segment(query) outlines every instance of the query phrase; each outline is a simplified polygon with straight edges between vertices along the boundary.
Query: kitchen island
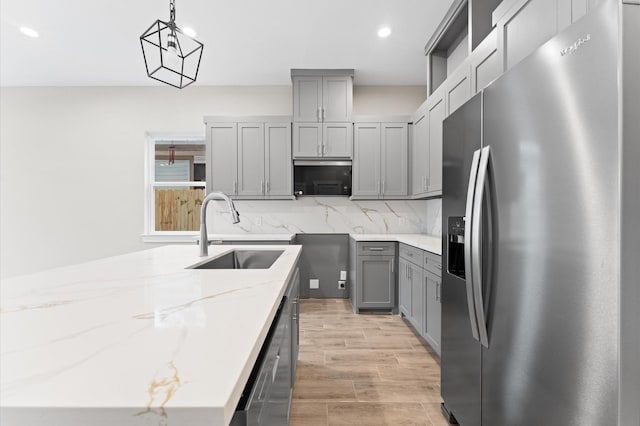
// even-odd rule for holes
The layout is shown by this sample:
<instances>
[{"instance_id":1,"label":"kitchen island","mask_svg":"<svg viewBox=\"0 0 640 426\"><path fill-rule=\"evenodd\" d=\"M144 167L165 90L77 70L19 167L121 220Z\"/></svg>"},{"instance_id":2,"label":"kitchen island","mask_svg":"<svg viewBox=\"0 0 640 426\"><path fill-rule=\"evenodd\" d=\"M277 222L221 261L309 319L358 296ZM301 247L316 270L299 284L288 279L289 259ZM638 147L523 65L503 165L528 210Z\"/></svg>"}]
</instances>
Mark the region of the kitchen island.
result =
<instances>
[{"instance_id":1,"label":"kitchen island","mask_svg":"<svg viewBox=\"0 0 640 426\"><path fill-rule=\"evenodd\" d=\"M3 426L24 425L92 425L96 426L131 425L228 425L277 311L288 284L294 275L301 246L242 246L241 249L284 250L282 254L269 269L237 270L201 270L184 268L202 261L195 245L174 245L128 254L5 280L0 284L0 422ZM210 259L232 250L235 246L210 246Z\"/></svg>"}]
</instances>

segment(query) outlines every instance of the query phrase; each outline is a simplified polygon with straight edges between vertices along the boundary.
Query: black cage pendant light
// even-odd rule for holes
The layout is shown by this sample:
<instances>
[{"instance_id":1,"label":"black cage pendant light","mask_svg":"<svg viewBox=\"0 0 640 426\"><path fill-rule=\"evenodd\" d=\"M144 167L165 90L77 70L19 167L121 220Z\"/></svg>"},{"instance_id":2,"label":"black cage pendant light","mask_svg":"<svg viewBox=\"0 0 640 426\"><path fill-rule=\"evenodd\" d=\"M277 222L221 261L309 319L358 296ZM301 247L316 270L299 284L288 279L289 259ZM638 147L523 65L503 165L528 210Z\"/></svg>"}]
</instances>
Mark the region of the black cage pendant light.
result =
<instances>
[{"instance_id":1,"label":"black cage pendant light","mask_svg":"<svg viewBox=\"0 0 640 426\"><path fill-rule=\"evenodd\" d=\"M147 74L151 78L181 89L196 81L203 49L203 44L183 33L181 29L175 24L175 0L170 0L170 18L169 23L158 19L150 26L140 38Z\"/></svg>"}]
</instances>

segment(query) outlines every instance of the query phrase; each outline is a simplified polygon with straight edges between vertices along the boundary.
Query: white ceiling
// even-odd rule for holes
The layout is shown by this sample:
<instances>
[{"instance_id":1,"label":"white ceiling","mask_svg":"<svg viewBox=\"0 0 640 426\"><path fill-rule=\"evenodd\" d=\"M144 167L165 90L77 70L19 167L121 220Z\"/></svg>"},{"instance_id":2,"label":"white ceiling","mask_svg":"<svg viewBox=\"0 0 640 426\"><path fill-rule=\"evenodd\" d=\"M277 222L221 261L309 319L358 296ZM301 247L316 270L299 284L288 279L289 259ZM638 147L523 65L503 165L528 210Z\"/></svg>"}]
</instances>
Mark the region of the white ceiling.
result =
<instances>
[{"instance_id":1,"label":"white ceiling","mask_svg":"<svg viewBox=\"0 0 640 426\"><path fill-rule=\"evenodd\" d=\"M426 61L423 48L453 0L187 0L176 0L176 21L179 27L193 27L198 33L197 39L205 44L197 85L290 85L290 68L355 68L357 85L426 85ZM0 86L43 85L68 86L161 85L146 76L139 37L156 19L168 20L169 0L0 0ZM17 30L21 26L29 26L40 33L37 39L26 37ZM386 39L378 39L377 32L381 26L390 26L393 33Z\"/></svg>"}]
</instances>

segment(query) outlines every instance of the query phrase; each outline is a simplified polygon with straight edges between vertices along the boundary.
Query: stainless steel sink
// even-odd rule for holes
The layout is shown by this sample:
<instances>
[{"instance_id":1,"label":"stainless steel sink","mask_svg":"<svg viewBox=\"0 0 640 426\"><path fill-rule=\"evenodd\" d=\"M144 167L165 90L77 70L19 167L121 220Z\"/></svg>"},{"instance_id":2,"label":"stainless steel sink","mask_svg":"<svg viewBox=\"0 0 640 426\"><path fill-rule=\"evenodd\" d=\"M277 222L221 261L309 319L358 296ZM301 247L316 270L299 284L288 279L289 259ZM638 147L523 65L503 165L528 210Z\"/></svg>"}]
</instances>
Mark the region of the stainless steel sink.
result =
<instances>
[{"instance_id":1,"label":"stainless steel sink","mask_svg":"<svg viewBox=\"0 0 640 426\"><path fill-rule=\"evenodd\" d=\"M280 256L284 250L233 250L215 258L187 267L190 269L268 269Z\"/></svg>"}]
</instances>

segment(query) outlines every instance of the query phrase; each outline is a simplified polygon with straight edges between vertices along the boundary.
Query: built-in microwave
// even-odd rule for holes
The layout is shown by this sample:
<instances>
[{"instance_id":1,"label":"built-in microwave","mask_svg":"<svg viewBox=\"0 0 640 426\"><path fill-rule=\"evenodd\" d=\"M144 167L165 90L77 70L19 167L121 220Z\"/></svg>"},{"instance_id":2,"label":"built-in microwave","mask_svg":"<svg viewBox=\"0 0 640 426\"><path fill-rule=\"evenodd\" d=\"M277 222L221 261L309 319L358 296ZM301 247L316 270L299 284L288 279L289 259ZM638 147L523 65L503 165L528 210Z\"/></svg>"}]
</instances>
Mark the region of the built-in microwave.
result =
<instances>
[{"instance_id":1,"label":"built-in microwave","mask_svg":"<svg viewBox=\"0 0 640 426\"><path fill-rule=\"evenodd\" d=\"M316 196L350 196L352 184L352 166L351 161L328 161L306 160L294 160L294 195L299 196L311 195Z\"/></svg>"}]
</instances>

